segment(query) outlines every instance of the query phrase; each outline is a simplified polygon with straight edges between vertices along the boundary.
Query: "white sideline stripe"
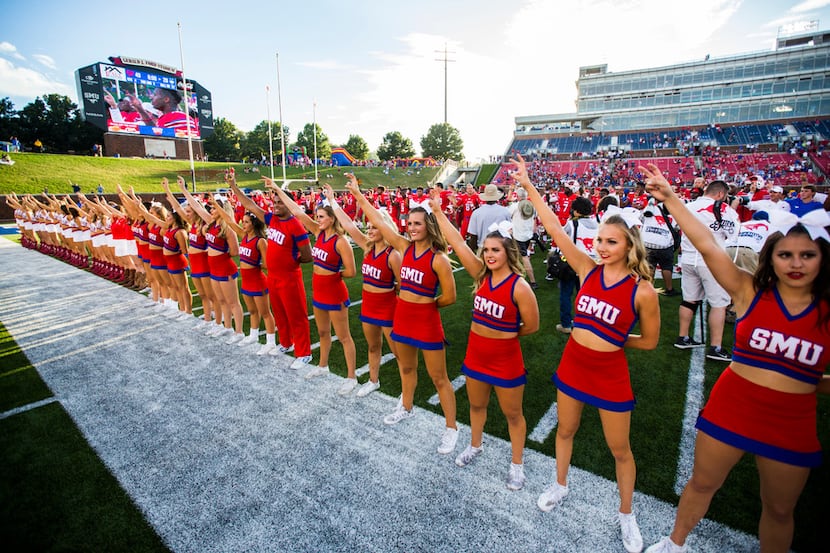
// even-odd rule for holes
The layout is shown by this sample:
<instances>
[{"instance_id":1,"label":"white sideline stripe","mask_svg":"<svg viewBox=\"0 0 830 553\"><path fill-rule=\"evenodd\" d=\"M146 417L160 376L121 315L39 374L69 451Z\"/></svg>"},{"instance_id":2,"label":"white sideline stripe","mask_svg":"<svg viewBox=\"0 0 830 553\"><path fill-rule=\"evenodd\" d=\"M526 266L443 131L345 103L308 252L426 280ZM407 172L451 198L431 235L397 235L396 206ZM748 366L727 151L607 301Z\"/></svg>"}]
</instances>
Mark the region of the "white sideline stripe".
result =
<instances>
[{"instance_id":1,"label":"white sideline stripe","mask_svg":"<svg viewBox=\"0 0 830 553\"><path fill-rule=\"evenodd\" d=\"M316 342L311 345L311 348L312 350L319 349L320 345L320 342ZM332 341L333 342L338 341L338 337L336 335L332 335L331 339Z\"/></svg>"},{"instance_id":2,"label":"white sideline stripe","mask_svg":"<svg viewBox=\"0 0 830 553\"><path fill-rule=\"evenodd\" d=\"M451 382L454 392L457 392L461 387L465 385L466 381L466 377L462 374L457 377ZM439 404L440 402L438 394L436 393L428 399L428 404L435 406Z\"/></svg>"},{"instance_id":3,"label":"white sideline stripe","mask_svg":"<svg viewBox=\"0 0 830 553\"><path fill-rule=\"evenodd\" d=\"M558 409L557 404L555 401L545 414L541 418L536 425L533 430L528 436L528 439L538 443L542 443L547 439L558 424Z\"/></svg>"},{"instance_id":4,"label":"white sideline stripe","mask_svg":"<svg viewBox=\"0 0 830 553\"><path fill-rule=\"evenodd\" d=\"M369 372L369 367L368 363L356 369L356 376L359 377ZM388 353L381 356L380 363L381 366L395 358L394 354Z\"/></svg>"},{"instance_id":5,"label":"white sideline stripe","mask_svg":"<svg viewBox=\"0 0 830 553\"><path fill-rule=\"evenodd\" d=\"M678 455L674 491L679 496L682 492L692 473L694 458L694 448L697 432L695 428L695 424L698 413L703 403L703 393L705 373L704 368L706 347L693 348L690 358L688 373L686 397ZM701 332L698 317L706 321L705 307L700 310L700 314L696 311L690 326L694 331L690 333L694 339L706 343L707 339L706 334Z\"/></svg>"},{"instance_id":6,"label":"white sideline stripe","mask_svg":"<svg viewBox=\"0 0 830 553\"><path fill-rule=\"evenodd\" d=\"M0 420L47 405L58 401L56 397L53 397L38 401L22 406L0 413Z\"/></svg>"}]
</instances>

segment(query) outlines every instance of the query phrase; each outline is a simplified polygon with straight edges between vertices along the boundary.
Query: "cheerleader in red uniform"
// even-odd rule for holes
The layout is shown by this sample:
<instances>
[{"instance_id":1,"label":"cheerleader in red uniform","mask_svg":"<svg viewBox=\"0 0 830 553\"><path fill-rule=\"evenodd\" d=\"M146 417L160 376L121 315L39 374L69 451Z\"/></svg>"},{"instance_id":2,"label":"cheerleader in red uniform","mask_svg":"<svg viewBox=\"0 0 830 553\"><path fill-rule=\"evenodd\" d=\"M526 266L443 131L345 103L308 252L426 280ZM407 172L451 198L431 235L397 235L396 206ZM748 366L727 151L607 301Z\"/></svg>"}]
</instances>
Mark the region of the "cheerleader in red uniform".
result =
<instances>
[{"instance_id":1,"label":"cheerleader in red uniform","mask_svg":"<svg viewBox=\"0 0 830 553\"><path fill-rule=\"evenodd\" d=\"M397 288L396 281L400 271L401 258L399 253L385 241L380 230L370 223L366 227L366 234L362 233L347 212L339 206L331 187L326 185L324 189L326 197L333 209L338 220L357 245L363 249L364 253L361 271L363 277L361 311L360 318L368 350L369 380L358 389L356 395L362 398L380 388L379 377L383 338L385 336L390 349L395 354L396 344L391 338L392 327L397 296ZM397 227L387 210L378 211L385 224L391 228ZM354 196L348 195L354 202Z\"/></svg>"},{"instance_id":2,"label":"cheerleader in red uniform","mask_svg":"<svg viewBox=\"0 0 830 553\"><path fill-rule=\"evenodd\" d=\"M345 232L337 219L331 206L322 204L315 206L313 219L279 187L271 185L288 209L316 239L311 251L313 259L312 280L312 305L320 342L319 366L311 369L306 375L306 379L329 373L328 364L331 347L331 330L333 326L339 341L342 345L347 369L347 378L338 390L339 395L348 395L356 386L356 354L354 342L351 336L348 317L348 307L350 303L346 286L342 279L353 277L356 273L354 256L351 246L345 236Z\"/></svg>"},{"instance_id":3,"label":"cheerleader in red uniform","mask_svg":"<svg viewBox=\"0 0 830 553\"><path fill-rule=\"evenodd\" d=\"M607 444L614 458L620 499L618 518L620 524L623 544L627 551L635 553L642 550L642 538L631 506L636 476L636 467L629 440L630 418L635 403L624 348L651 350L657 346L660 329L660 314L657 294L651 283L653 276L637 226L639 219L624 219L622 215L613 215L603 220L594 242L596 262L574 244L529 179L524 160L517 155L515 179L527 192L546 230L563 252L579 278L580 286L576 299L573 329L553 379L557 387L557 405L559 420L555 443L556 481L540 495L537 504L542 511L550 511L568 495L567 479L574 439L585 403L597 407ZM629 334L639 318L641 335Z\"/></svg>"},{"instance_id":4,"label":"cheerleader in red uniform","mask_svg":"<svg viewBox=\"0 0 830 553\"><path fill-rule=\"evenodd\" d=\"M264 222L249 212L245 212L238 225L224 210L217 210L229 228L235 232L240 242L239 249L241 280L241 291L250 316L249 336L240 341L241 346L258 343L260 322L264 323L266 331L266 343L257 351L257 355L276 355L278 351L275 338L275 324L270 307L269 293L263 268L263 263L266 256L267 241Z\"/></svg>"},{"instance_id":5,"label":"cheerleader in red uniform","mask_svg":"<svg viewBox=\"0 0 830 553\"><path fill-rule=\"evenodd\" d=\"M384 239L401 254L400 291L394 317L391 338L397 342L396 349L402 385L401 401L393 412L384 418L385 424L395 424L414 415L414 396L417 383L418 350L421 350L427 370L438 393L446 424L438 451L441 455L453 452L457 441L456 402L453 387L447 376L444 333L438 308L453 304L456 299L456 290L445 239L441 234L434 216L423 207L415 207L409 213L407 224L409 238L405 238L385 225L379 213L363 195L353 174L349 174L346 187L352 193L371 224L381 230Z\"/></svg>"},{"instance_id":6,"label":"cheerleader in red uniform","mask_svg":"<svg viewBox=\"0 0 830 553\"><path fill-rule=\"evenodd\" d=\"M817 393L830 394L830 375L825 373L830 361L830 238L825 227L830 226L830 217L824 209L800 217L777 209L769 212L771 231L759 255L759 263L754 275L738 268L728 254L716 243L710 230L686 209L658 168L652 164L640 169L646 177L647 191L663 203L702 256L717 282L730 294L737 314L732 361L716 382L698 419L693 473L682 494L672 533L647 551L668 553L686 550L685 539L707 511L713 497L745 452L754 455L760 478L761 514L759 533L761 551L788 551L793 539L795 505L808 479L810 468L822 464L821 446L816 433Z\"/></svg>"},{"instance_id":7,"label":"cheerleader in red uniform","mask_svg":"<svg viewBox=\"0 0 830 553\"><path fill-rule=\"evenodd\" d=\"M507 421L512 451L511 463L506 480L508 489L519 490L524 486L523 453L526 435L526 426L522 406L526 374L518 337L536 332L539 326L539 311L535 295L523 275L522 261L517 245L510 233L509 225L503 224L489 233L484 239L479 256L470 249L460 233L440 209L440 202L433 193L432 208L441 230L464 267L476 283L471 327L462 372L467 376L466 387L470 408L471 444L454 460L459 467L469 465L482 451L482 438L491 391L495 389L499 404Z\"/></svg>"}]
</instances>

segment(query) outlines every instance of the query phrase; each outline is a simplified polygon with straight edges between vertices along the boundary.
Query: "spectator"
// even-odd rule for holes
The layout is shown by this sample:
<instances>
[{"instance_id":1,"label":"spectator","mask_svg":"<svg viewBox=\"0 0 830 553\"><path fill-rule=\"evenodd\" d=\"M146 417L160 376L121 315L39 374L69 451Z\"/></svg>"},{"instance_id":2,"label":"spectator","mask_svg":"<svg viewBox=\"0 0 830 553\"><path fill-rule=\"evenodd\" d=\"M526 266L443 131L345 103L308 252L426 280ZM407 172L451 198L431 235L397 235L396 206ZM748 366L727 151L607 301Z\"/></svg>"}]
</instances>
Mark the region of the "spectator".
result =
<instances>
[{"instance_id":1,"label":"spectator","mask_svg":"<svg viewBox=\"0 0 830 553\"><path fill-rule=\"evenodd\" d=\"M488 233L487 230L491 225L511 220L510 211L505 207L497 204L498 200L502 198L503 194L495 184L487 184L483 193L479 193L479 198L483 204L472 213L467 231L471 249L476 250L480 247L484 237Z\"/></svg>"}]
</instances>

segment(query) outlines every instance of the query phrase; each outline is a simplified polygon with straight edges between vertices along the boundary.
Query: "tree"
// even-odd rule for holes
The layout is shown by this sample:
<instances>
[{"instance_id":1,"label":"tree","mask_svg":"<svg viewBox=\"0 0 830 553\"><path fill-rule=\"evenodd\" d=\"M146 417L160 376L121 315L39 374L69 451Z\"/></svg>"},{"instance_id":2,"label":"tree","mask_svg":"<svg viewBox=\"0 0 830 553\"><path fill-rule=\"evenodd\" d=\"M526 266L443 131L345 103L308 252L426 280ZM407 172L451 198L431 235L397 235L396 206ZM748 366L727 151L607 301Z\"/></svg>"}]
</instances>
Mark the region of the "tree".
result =
<instances>
[{"instance_id":1,"label":"tree","mask_svg":"<svg viewBox=\"0 0 830 553\"><path fill-rule=\"evenodd\" d=\"M442 161L448 159L461 160L463 157L463 143L458 130L447 123L439 123L431 126L427 134L421 137L420 144L424 157L433 157Z\"/></svg>"},{"instance_id":2,"label":"tree","mask_svg":"<svg viewBox=\"0 0 830 553\"><path fill-rule=\"evenodd\" d=\"M398 131L394 131L386 134L377 150L378 157L382 160L389 160L397 158L407 158L415 156L415 151L410 139L406 138Z\"/></svg>"},{"instance_id":3,"label":"tree","mask_svg":"<svg viewBox=\"0 0 830 553\"><path fill-rule=\"evenodd\" d=\"M315 141L314 142L315 130L316 125L316 149L318 159L328 159L331 155L331 147L328 136L323 133L319 125L309 123L305 125L304 129L298 135L296 145L300 147L305 147L307 154L311 159L314 155Z\"/></svg>"},{"instance_id":4,"label":"tree","mask_svg":"<svg viewBox=\"0 0 830 553\"><path fill-rule=\"evenodd\" d=\"M204 147L205 153L211 159L215 161L232 161L241 159L241 145L244 139L244 133L237 128L233 123L223 118L217 118L214 122L214 133L204 141Z\"/></svg>"},{"instance_id":5,"label":"tree","mask_svg":"<svg viewBox=\"0 0 830 553\"><path fill-rule=\"evenodd\" d=\"M270 152L269 147L269 121L263 120L255 126L253 130L245 134L244 138L240 144L240 154L242 158L261 159L264 155L267 160ZM281 162L280 151L281 141L280 136L281 122L272 122L270 125L272 138L271 149L273 150L275 162ZM290 131L286 125L285 130L285 134L286 148L289 142L288 136Z\"/></svg>"},{"instance_id":6,"label":"tree","mask_svg":"<svg viewBox=\"0 0 830 553\"><path fill-rule=\"evenodd\" d=\"M365 140L358 135L350 135L348 140L343 147L354 157L359 160L367 160L369 155L369 148Z\"/></svg>"},{"instance_id":7,"label":"tree","mask_svg":"<svg viewBox=\"0 0 830 553\"><path fill-rule=\"evenodd\" d=\"M0 99L0 140L7 140L13 136L17 136L19 132L19 123L13 102L7 97Z\"/></svg>"}]
</instances>

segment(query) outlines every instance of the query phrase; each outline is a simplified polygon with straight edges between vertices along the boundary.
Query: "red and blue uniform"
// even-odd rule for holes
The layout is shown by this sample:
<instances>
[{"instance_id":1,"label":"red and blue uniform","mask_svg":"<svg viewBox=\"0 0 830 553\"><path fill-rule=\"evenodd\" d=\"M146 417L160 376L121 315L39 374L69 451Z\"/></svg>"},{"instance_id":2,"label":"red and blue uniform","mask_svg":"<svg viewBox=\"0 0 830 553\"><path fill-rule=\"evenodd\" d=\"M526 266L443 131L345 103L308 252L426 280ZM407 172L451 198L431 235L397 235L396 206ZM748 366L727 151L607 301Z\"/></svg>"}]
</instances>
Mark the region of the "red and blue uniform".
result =
<instances>
[{"instance_id":1,"label":"red and blue uniform","mask_svg":"<svg viewBox=\"0 0 830 553\"><path fill-rule=\"evenodd\" d=\"M473 322L510 335L503 339L482 336L471 330L469 335L467 349L461 370L468 377L497 386L508 388L516 387L526 384L526 372L517 333L520 325L520 314L514 296L515 287L520 278L518 274L511 274L508 278L494 286L492 282L492 275L488 275L478 288L473 301Z\"/></svg>"},{"instance_id":2,"label":"red and blue uniform","mask_svg":"<svg viewBox=\"0 0 830 553\"><path fill-rule=\"evenodd\" d=\"M238 269L234 261L229 254L229 247L226 238L221 235L222 231L222 227L216 224L211 224L207 229L205 233L206 241L209 249L221 253L212 255L208 254L208 261L210 273L210 279L218 281L227 281L238 277Z\"/></svg>"},{"instance_id":3,"label":"red and blue uniform","mask_svg":"<svg viewBox=\"0 0 830 553\"><path fill-rule=\"evenodd\" d=\"M347 289L340 271L342 267L342 259L336 248L339 235L334 232L327 240L323 232L317 235L315 244L312 248L313 265L332 272L328 274L312 273L312 304L319 309L330 311L337 311L350 305Z\"/></svg>"},{"instance_id":4,"label":"red and blue uniform","mask_svg":"<svg viewBox=\"0 0 830 553\"><path fill-rule=\"evenodd\" d=\"M286 347L295 346L295 355L298 357L311 355L310 330L306 305L306 294L299 262L299 247L309 242L308 235L300 222L293 216L283 220L271 213L266 213L264 219L268 241L266 253L266 266L268 270L268 286L270 293L270 301L281 344Z\"/></svg>"},{"instance_id":5,"label":"red and blue uniform","mask_svg":"<svg viewBox=\"0 0 830 553\"><path fill-rule=\"evenodd\" d=\"M396 305L391 336L393 340L426 350L439 350L444 348L445 338L441 320L436 303L415 303L404 300L399 297ZM436 254L432 249L428 249L419 256L415 256L415 245L411 244L403 254L400 275L401 291L408 291L417 295L432 298L436 296L439 283L437 274L432 267L432 262Z\"/></svg>"},{"instance_id":6,"label":"red and blue uniform","mask_svg":"<svg viewBox=\"0 0 830 553\"><path fill-rule=\"evenodd\" d=\"M389 255L394 249L390 245L375 256L374 248L365 253L361 269L364 284L385 290L384 292L374 292L363 289L362 296L361 312L359 317L362 322L384 327L392 327L396 303L395 286L395 275L389 263Z\"/></svg>"},{"instance_id":7,"label":"red and blue uniform","mask_svg":"<svg viewBox=\"0 0 830 553\"><path fill-rule=\"evenodd\" d=\"M718 379L695 425L698 429L718 440L748 452L792 465L807 467L819 466L822 461L821 446L817 437L817 399L815 391L805 394L788 393L761 386L746 379L727 368ZM818 384L830 362L830 329L821 319L821 314L826 313L830 306L816 301L799 314L789 314L775 287L758 292L744 315L736 321L735 340L732 361L762 370L770 370L809 384Z\"/></svg>"},{"instance_id":8,"label":"red and blue uniform","mask_svg":"<svg viewBox=\"0 0 830 553\"><path fill-rule=\"evenodd\" d=\"M207 242L204 236L200 231L200 226L197 224L193 224L190 229L188 235L188 242L191 250L188 255L191 269L191 277L196 278L209 278L210 272L207 250Z\"/></svg>"},{"instance_id":9,"label":"red and blue uniform","mask_svg":"<svg viewBox=\"0 0 830 553\"><path fill-rule=\"evenodd\" d=\"M170 274L182 274L188 266L188 262L187 258L181 250L180 246L176 238L176 234L180 229L176 227L172 227L163 234L163 251L165 263L167 270Z\"/></svg>"},{"instance_id":10,"label":"red and blue uniform","mask_svg":"<svg viewBox=\"0 0 830 553\"><path fill-rule=\"evenodd\" d=\"M150 255L148 241L148 231L149 223L142 221L132 227L133 233L136 243L138 255L144 263L150 263Z\"/></svg>"},{"instance_id":11,"label":"red and blue uniform","mask_svg":"<svg viewBox=\"0 0 830 553\"><path fill-rule=\"evenodd\" d=\"M258 247L261 238L257 236L249 238L247 236L242 239L239 248L240 271L241 277L241 294L249 296L260 296L268 292L262 267L262 257Z\"/></svg>"},{"instance_id":12,"label":"red and blue uniform","mask_svg":"<svg viewBox=\"0 0 830 553\"><path fill-rule=\"evenodd\" d=\"M638 279L630 275L610 286L606 286L603 279L604 267L600 265L593 269L586 277L576 297L573 326L587 330L612 344L617 345L620 349L608 352L597 351L581 345L572 338L568 340L557 370L552 379L560 391L580 401L608 411L624 412L633 410L635 403L626 357L622 348L638 317L634 305Z\"/></svg>"},{"instance_id":13,"label":"red and blue uniform","mask_svg":"<svg viewBox=\"0 0 830 553\"><path fill-rule=\"evenodd\" d=\"M150 265L151 269L163 270L167 269L163 251L163 236L161 232L161 227L154 225L149 225L147 229L147 239L150 246L156 246L154 247L149 247Z\"/></svg>"}]
</instances>

